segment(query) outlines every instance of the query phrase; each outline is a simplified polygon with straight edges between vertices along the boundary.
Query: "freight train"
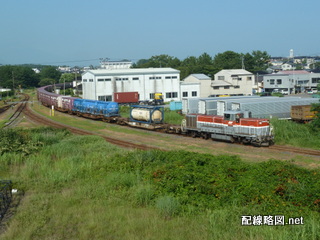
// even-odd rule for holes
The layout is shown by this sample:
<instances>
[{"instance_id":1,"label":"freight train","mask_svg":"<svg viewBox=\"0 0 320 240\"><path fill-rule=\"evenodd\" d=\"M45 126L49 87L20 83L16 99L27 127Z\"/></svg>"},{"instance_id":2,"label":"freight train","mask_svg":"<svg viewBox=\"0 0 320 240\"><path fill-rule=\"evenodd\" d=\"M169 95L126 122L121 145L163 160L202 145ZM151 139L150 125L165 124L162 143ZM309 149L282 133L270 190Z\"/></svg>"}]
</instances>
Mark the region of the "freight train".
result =
<instances>
[{"instance_id":1,"label":"freight train","mask_svg":"<svg viewBox=\"0 0 320 240\"><path fill-rule=\"evenodd\" d=\"M251 144L255 146L268 146L273 144L274 136L271 125L268 119L251 118L249 113L238 111L226 111L223 116L195 114L187 114L185 120L183 120L181 126L171 125L164 123L164 108L160 106L154 106L132 105L130 108L130 118L124 118L119 115L119 110L118 103L114 102L109 102L90 100L71 97L63 96L50 92L52 90L51 86L38 88L37 93L38 100L44 105L49 107L53 106L56 110L79 116L130 126L153 130L159 130L164 132L185 134L194 137L201 137L205 139L210 139L222 140L232 142L238 142L246 144Z\"/></svg>"}]
</instances>

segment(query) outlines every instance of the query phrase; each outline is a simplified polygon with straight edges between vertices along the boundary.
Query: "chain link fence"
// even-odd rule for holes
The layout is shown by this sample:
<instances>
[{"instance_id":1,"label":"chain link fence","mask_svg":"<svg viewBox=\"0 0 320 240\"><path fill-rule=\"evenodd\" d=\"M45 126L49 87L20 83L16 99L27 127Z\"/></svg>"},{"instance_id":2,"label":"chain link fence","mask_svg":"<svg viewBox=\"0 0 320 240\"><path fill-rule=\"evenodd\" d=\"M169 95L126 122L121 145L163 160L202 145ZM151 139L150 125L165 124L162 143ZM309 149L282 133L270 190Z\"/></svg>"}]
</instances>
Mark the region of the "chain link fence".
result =
<instances>
[{"instance_id":1,"label":"chain link fence","mask_svg":"<svg viewBox=\"0 0 320 240\"><path fill-rule=\"evenodd\" d=\"M0 180L0 221L3 219L4 215L8 208L11 202L12 198L12 182L9 180Z\"/></svg>"}]
</instances>

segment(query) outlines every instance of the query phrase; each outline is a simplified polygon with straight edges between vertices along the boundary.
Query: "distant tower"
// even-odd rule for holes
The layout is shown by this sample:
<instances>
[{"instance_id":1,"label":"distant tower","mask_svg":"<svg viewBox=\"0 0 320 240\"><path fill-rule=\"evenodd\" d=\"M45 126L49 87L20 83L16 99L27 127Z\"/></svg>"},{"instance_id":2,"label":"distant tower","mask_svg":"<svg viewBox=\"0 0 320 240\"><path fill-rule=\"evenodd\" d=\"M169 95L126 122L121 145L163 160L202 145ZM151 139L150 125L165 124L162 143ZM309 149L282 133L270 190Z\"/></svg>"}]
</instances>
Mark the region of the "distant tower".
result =
<instances>
[{"instance_id":1,"label":"distant tower","mask_svg":"<svg viewBox=\"0 0 320 240\"><path fill-rule=\"evenodd\" d=\"M292 49L290 49L290 53L289 58L294 58L294 50Z\"/></svg>"}]
</instances>

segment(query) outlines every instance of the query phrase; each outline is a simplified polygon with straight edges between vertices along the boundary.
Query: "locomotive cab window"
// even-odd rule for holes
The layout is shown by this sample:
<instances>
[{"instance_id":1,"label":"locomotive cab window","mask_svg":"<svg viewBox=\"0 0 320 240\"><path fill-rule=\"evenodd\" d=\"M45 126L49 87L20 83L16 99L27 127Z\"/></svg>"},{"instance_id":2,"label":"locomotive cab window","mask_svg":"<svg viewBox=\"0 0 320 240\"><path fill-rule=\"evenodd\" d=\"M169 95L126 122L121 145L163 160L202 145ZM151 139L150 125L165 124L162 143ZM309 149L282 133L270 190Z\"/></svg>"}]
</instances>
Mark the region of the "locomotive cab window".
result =
<instances>
[{"instance_id":1,"label":"locomotive cab window","mask_svg":"<svg viewBox=\"0 0 320 240\"><path fill-rule=\"evenodd\" d=\"M243 118L243 113L239 112L227 112L229 113L224 113L224 120L233 121L240 122L240 118Z\"/></svg>"},{"instance_id":2,"label":"locomotive cab window","mask_svg":"<svg viewBox=\"0 0 320 240\"><path fill-rule=\"evenodd\" d=\"M224 119L227 120L231 120L231 114L226 114L225 112L224 117Z\"/></svg>"}]
</instances>

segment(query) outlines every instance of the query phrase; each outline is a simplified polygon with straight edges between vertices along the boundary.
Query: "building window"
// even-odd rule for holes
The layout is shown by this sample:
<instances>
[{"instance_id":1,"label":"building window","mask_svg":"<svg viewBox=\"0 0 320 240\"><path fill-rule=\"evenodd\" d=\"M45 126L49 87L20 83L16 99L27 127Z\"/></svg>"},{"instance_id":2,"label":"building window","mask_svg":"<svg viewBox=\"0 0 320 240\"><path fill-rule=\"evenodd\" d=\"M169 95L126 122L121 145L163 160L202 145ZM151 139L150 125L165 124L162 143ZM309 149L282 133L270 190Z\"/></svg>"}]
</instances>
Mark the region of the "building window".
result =
<instances>
[{"instance_id":1,"label":"building window","mask_svg":"<svg viewBox=\"0 0 320 240\"><path fill-rule=\"evenodd\" d=\"M240 86L238 85L234 85L234 88L240 88Z\"/></svg>"},{"instance_id":2,"label":"building window","mask_svg":"<svg viewBox=\"0 0 320 240\"><path fill-rule=\"evenodd\" d=\"M163 79L159 76L155 76L157 77L149 77L150 80L159 79Z\"/></svg>"},{"instance_id":3,"label":"building window","mask_svg":"<svg viewBox=\"0 0 320 240\"><path fill-rule=\"evenodd\" d=\"M282 84L282 79L277 79L277 83L278 85Z\"/></svg>"},{"instance_id":4,"label":"building window","mask_svg":"<svg viewBox=\"0 0 320 240\"><path fill-rule=\"evenodd\" d=\"M132 80L139 80L139 77L133 77Z\"/></svg>"},{"instance_id":5,"label":"building window","mask_svg":"<svg viewBox=\"0 0 320 240\"><path fill-rule=\"evenodd\" d=\"M213 89L218 90L219 90L219 86L214 86Z\"/></svg>"},{"instance_id":6,"label":"building window","mask_svg":"<svg viewBox=\"0 0 320 240\"><path fill-rule=\"evenodd\" d=\"M93 79L89 79L89 82L93 82Z\"/></svg>"},{"instance_id":7,"label":"building window","mask_svg":"<svg viewBox=\"0 0 320 240\"><path fill-rule=\"evenodd\" d=\"M247 77L247 80L250 80L248 81L252 80L252 77Z\"/></svg>"},{"instance_id":8,"label":"building window","mask_svg":"<svg viewBox=\"0 0 320 240\"><path fill-rule=\"evenodd\" d=\"M107 78L107 79L104 80L106 81L111 81L111 78Z\"/></svg>"},{"instance_id":9,"label":"building window","mask_svg":"<svg viewBox=\"0 0 320 240\"><path fill-rule=\"evenodd\" d=\"M126 81L130 79L127 78L116 78L116 81Z\"/></svg>"},{"instance_id":10,"label":"building window","mask_svg":"<svg viewBox=\"0 0 320 240\"><path fill-rule=\"evenodd\" d=\"M275 79L270 79L270 85L274 85L275 83Z\"/></svg>"},{"instance_id":11,"label":"building window","mask_svg":"<svg viewBox=\"0 0 320 240\"><path fill-rule=\"evenodd\" d=\"M99 82L104 81L104 79L98 79Z\"/></svg>"},{"instance_id":12,"label":"building window","mask_svg":"<svg viewBox=\"0 0 320 240\"><path fill-rule=\"evenodd\" d=\"M238 81L242 81L242 78L240 77L239 76Z\"/></svg>"},{"instance_id":13,"label":"building window","mask_svg":"<svg viewBox=\"0 0 320 240\"><path fill-rule=\"evenodd\" d=\"M197 91L192 91L192 97L197 97Z\"/></svg>"},{"instance_id":14,"label":"building window","mask_svg":"<svg viewBox=\"0 0 320 240\"><path fill-rule=\"evenodd\" d=\"M226 78L223 76L218 76L218 80L224 80Z\"/></svg>"},{"instance_id":15,"label":"building window","mask_svg":"<svg viewBox=\"0 0 320 240\"><path fill-rule=\"evenodd\" d=\"M166 76L165 79L177 79L177 76Z\"/></svg>"},{"instance_id":16,"label":"building window","mask_svg":"<svg viewBox=\"0 0 320 240\"><path fill-rule=\"evenodd\" d=\"M312 83L320 83L320 78L312 78Z\"/></svg>"},{"instance_id":17,"label":"building window","mask_svg":"<svg viewBox=\"0 0 320 240\"><path fill-rule=\"evenodd\" d=\"M224 86L224 89L229 89L231 87L228 86Z\"/></svg>"},{"instance_id":18,"label":"building window","mask_svg":"<svg viewBox=\"0 0 320 240\"><path fill-rule=\"evenodd\" d=\"M87 79L83 79L83 82L87 82Z\"/></svg>"},{"instance_id":19,"label":"building window","mask_svg":"<svg viewBox=\"0 0 320 240\"><path fill-rule=\"evenodd\" d=\"M178 96L177 92L167 92L166 94L166 98L177 98Z\"/></svg>"},{"instance_id":20,"label":"building window","mask_svg":"<svg viewBox=\"0 0 320 240\"><path fill-rule=\"evenodd\" d=\"M98 96L98 100L101 101L112 101L112 96L110 95L106 95L104 96Z\"/></svg>"},{"instance_id":21,"label":"building window","mask_svg":"<svg viewBox=\"0 0 320 240\"><path fill-rule=\"evenodd\" d=\"M183 97L188 97L188 92L184 92L182 93Z\"/></svg>"}]
</instances>

